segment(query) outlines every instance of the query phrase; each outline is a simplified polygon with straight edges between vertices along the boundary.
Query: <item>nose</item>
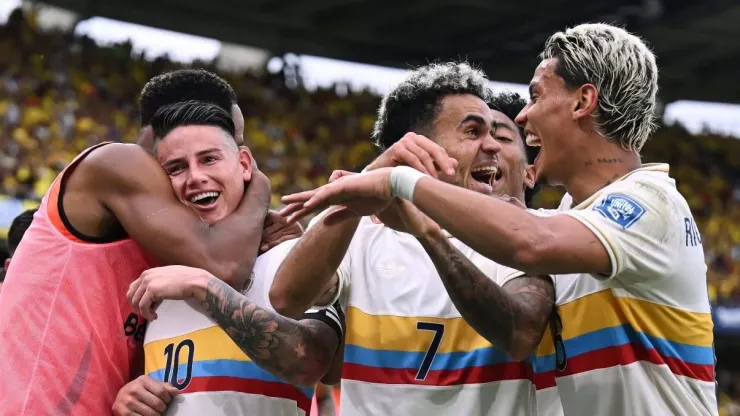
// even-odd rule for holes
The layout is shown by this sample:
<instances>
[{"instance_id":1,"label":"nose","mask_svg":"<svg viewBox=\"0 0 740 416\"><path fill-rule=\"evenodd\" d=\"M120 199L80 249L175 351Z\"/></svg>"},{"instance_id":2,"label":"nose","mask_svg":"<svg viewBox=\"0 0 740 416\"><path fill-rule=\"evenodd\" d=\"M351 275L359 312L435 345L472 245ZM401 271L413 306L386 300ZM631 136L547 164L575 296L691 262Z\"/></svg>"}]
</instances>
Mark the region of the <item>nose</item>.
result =
<instances>
[{"instance_id":1,"label":"nose","mask_svg":"<svg viewBox=\"0 0 740 416\"><path fill-rule=\"evenodd\" d=\"M520 112L516 117L514 120L516 124L520 127L524 128L526 124L527 120L527 114L529 110L531 102L529 102Z\"/></svg>"},{"instance_id":2,"label":"nose","mask_svg":"<svg viewBox=\"0 0 740 416\"><path fill-rule=\"evenodd\" d=\"M483 141L481 147L484 152L489 153L496 154L502 150L502 147L498 140L493 137L493 130Z\"/></svg>"},{"instance_id":3,"label":"nose","mask_svg":"<svg viewBox=\"0 0 740 416\"><path fill-rule=\"evenodd\" d=\"M200 169L196 167L191 167L188 171L187 185L192 185L203 184L207 182L208 178L206 174Z\"/></svg>"}]
</instances>

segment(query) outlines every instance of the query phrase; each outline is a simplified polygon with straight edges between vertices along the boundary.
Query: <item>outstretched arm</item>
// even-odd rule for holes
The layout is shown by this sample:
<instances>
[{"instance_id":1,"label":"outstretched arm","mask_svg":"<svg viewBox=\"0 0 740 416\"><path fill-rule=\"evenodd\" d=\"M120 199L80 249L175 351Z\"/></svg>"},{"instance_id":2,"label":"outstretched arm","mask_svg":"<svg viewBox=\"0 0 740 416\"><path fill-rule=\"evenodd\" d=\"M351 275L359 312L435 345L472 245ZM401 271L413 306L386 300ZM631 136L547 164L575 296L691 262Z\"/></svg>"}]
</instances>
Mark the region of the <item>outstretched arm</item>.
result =
<instances>
[{"instance_id":1,"label":"outstretched arm","mask_svg":"<svg viewBox=\"0 0 740 416\"><path fill-rule=\"evenodd\" d=\"M333 307L309 315L298 321L285 317L274 311L262 307L251 301L224 282L204 270L182 266L166 266L145 271L129 288L128 297L133 307L149 320L157 318L152 306L162 299L182 300L194 298L204 307L237 345L261 368L292 384L300 386L312 386L322 378L327 371L338 348L343 322L342 314Z\"/></svg>"},{"instance_id":2,"label":"outstretched arm","mask_svg":"<svg viewBox=\"0 0 740 416\"><path fill-rule=\"evenodd\" d=\"M402 166L391 169L381 169L348 177L312 190L284 197L283 202L287 203L291 223L303 216L331 205L359 204L363 201L392 200L396 197L412 201L416 207L446 230L479 253L496 262L532 275L549 274L588 273L607 276L613 271L609 254L601 241L586 225L568 215L556 215L549 217L539 217L514 206L505 201L442 182L426 176L419 177L420 173L408 167ZM348 217L351 212L346 210L340 215L333 215L334 220Z\"/></svg>"},{"instance_id":3,"label":"outstretched arm","mask_svg":"<svg viewBox=\"0 0 740 416\"><path fill-rule=\"evenodd\" d=\"M419 240L432 260L454 304L465 320L481 335L493 344L507 352L514 360L521 360L527 357L539 344L554 306L554 288L549 276L526 276L515 278L501 286L489 278L458 250L440 232L426 235Z\"/></svg>"},{"instance_id":4,"label":"outstretched arm","mask_svg":"<svg viewBox=\"0 0 740 416\"><path fill-rule=\"evenodd\" d=\"M325 224L324 218L320 218L307 231L291 250L287 256L282 262L277 271L269 293L272 306L282 315L295 318L300 316L310 307L323 300L324 295L329 290L328 297L333 297L339 289L337 272L345 256L359 223L360 218L349 218L332 225Z\"/></svg>"}]
</instances>

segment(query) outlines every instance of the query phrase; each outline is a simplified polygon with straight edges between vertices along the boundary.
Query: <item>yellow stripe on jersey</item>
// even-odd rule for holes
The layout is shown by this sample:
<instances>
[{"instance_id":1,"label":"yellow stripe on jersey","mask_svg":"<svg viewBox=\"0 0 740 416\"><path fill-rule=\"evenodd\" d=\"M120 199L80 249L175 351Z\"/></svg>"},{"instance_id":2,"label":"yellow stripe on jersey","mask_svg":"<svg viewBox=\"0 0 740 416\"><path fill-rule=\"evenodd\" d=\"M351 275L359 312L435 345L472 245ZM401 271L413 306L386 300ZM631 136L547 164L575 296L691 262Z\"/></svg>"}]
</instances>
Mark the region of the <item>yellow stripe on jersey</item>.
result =
<instances>
[{"instance_id":1,"label":"yellow stripe on jersey","mask_svg":"<svg viewBox=\"0 0 740 416\"><path fill-rule=\"evenodd\" d=\"M216 360L251 361L247 355L242 351L220 327L214 326L176 337L154 341L144 345L145 359L145 373L149 374L155 371L162 370L166 367L166 359L165 349L171 344L178 345L185 340L192 340L196 347L194 353L193 362ZM185 356L181 356L179 362L183 363L187 361ZM188 354L187 348L179 354Z\"/></svg>"},{"instance_id":2,"label":"yellow stripe on jersey","mask_svg":"<svg viewBox=\"0 0 740 416\"><path fill-rule=\"evenodd\" d=\"M429 331L424 331L417 329L417 323L422 322L439 323L444 324L444 332L437 353L463 352L492 347L491 343L481 336L461 318L409 317L404 317L389 315L374 315L366 313L356 307L350 307L347 313L347 327L346 344L377 350L385 350L411 352L426 352L435 334Z\"/></svg>"},{"instance_id":3,"label":"yellow stripe on jersey","mask_svg":"<svg viewBox=\"0 0 740 416\"><path fill-rule=\"evenodd\" d=\"M563 339L567 340L602 329L628 324L636 331L655 337L684 344L702 347L712 347L713 343L711 314L691 312L643 300L616 296L608 289L582 297L558 307L563 324ZM548 330L537 349L537 356L549 355L555 353L551 335Z\"/></svg>"}]
</instances>

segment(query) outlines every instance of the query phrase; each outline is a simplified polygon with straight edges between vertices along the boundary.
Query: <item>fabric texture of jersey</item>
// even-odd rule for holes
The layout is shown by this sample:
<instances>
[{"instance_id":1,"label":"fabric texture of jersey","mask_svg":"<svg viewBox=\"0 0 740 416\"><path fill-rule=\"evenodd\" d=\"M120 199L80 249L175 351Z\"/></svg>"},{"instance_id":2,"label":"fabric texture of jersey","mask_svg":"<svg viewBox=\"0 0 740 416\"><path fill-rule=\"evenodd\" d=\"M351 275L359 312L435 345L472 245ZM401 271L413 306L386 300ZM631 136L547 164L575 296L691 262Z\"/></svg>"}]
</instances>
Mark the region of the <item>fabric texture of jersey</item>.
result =
<instances>
[{"instance_id":1,"label":"fabric texture of jersey","mask_svg":"<svg viewBox=\"0 0 740 416\"><path fill-rule=\"evenodd\" d=\"M76 415L96 415L109 414L118 390L130 381L132 368L137 361L146 325L142 317L134 313L126 298L129 285L153 264L138 245L131 239L102 244L87 242L76 237L60 208L65 180L82 159L101 144L85 151L58 176L43 200L11 263L0 298L0 414L18 416L63 414Z\"/></svg>"},{"instance_id":2,"label":"fabric texture of jersey","mask_svg":"<svg viewBox=\"0 0 740 416\"><path fill-rule=\"evenodd\" d=\"M611 259L612 271L608 276L577 274L555 276L556 298L563 325L563 337L568 359L565 371L555 371L555 359L550 334L546 334L538 350L535 365L538 404L542 415L596 415L714 415L718 414L715 388L713 330L706 280L706 268L701 240L688 205L676 189L674 180L668 176L668 164L644 166L602 189L586 201L572 208L571 196L565 195L557 215L569 215L590 229L600 240Z\"/></svg>"},{"instance_id":3,"label":"fabric texture of jersey","mask_svg":"<svg viewBox=\"0 0 740 416\"><path fill-rule=\"evenodd\" d=\"M534 401L532 362L512 362L503 351L494 347L468 325L452 303L432 262L420 243L410 235L396 232L368 218L363 218L337 273L343 287L340 301L347 312L346 340L341 393L341 416L402 415L527 415L533 413ZM502 285L523 273L496 264L473 251L458 240L450 239L451 243L493 280Z\"/></svg>"},{"instance_id":4,"label":"fabric texture of jersey","mask_svg":"<svg viewBox=\"0 0 740 416\"><path fill-rule=\"evenodd\" d=\"M158 319L149 324L144 342L146 373L157 380L170 382L181 391L168 408L167 415L229 415L242 414L280 416L308 415L314 388L301 388L286 383L261 368L249 358L195 301L164 301L157 309ZM269 291L277 269L296 240L283 243L257 258L254 268L252 282L244 295L251 301L273 311L269 298ZM323 310L309 310L303 318L322 320L341 333L343 314L334 307Z\"/></svg>"}]
</instances>

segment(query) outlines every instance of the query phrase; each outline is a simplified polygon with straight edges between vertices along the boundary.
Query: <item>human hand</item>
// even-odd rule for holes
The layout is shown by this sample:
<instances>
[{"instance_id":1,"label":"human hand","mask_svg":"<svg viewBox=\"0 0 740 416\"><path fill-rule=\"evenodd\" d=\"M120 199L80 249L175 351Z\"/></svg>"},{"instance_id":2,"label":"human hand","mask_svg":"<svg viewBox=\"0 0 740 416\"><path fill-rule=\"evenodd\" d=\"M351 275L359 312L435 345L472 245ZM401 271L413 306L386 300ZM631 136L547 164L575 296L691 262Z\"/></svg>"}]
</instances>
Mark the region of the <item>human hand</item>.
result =
<instances>
[{"instance_id":1,"label":"human hand","mask_svg":"<svg viewBox=\"0 0 740 416\"><path fill-rule=\"evenodd\" d=\"M409 132L389 148L369 165L367 166L366 171L377 170L375 169L405 165L438 179L440 172L449 176L454 175L458 161L448 156L446 151L439 145L424 136L411 132Z\"/></svg>"},{"instance_id":2,"label":"human hand","mask_svg":"<svg viewBox=\"0 0 740 416\"><path fill-rule=\"evenodd\" d=\"M316 189L286 196L281 199L287 206L279 213L288 218L288 222L292 223L313 212L320 211L333 205L340 205L346 208L332 212L331 217L336 220L350 216L362 216L371 215L381 211L387 207L392 199L391 195L390 176L391 168L385 168L359 174L341 174L331 182Z\"/></svg>"},{"instance_id":3,"label":"human hand","mask_svg":"<svg viewBox=\"0 0 740 416\"><path fill-rule=\"evenodd\" d=\"M113 415L118 416L158 416L164 414L173 397L179 394L179 390L169 383L157 381L146 375L142 375L124 386L117 394L112 410Z\"/></svg>"},{"instance_id":4,"label":"human hand","mask_svg":"<svg viewBox=\"0 0 740 416\"><path fill-rule=\"evenodd\" d=\"M126 296L136 312L140 313L145 318L150 321L155 320L157 316L154 310L160 301L167 299L182 300L196 298L198 294L204 293L208 280L216 277L204 270L185 266L175 265L154 268L144 271L141 276L130 285Z\"/></svg>"},{"instance_id":5,"label":"human hand","mask_svg":"<svg viewBox=\"0 0 740 416\"><path fill-rule=\"evenodd\" d=\"M301 237L304 232L303 227L298 223L288 223L285 217L281 216L279 212L270 210L265 218L264 226L260 248L260 254L265 252L286 241Z\"/></svg>"}]
</instances>

